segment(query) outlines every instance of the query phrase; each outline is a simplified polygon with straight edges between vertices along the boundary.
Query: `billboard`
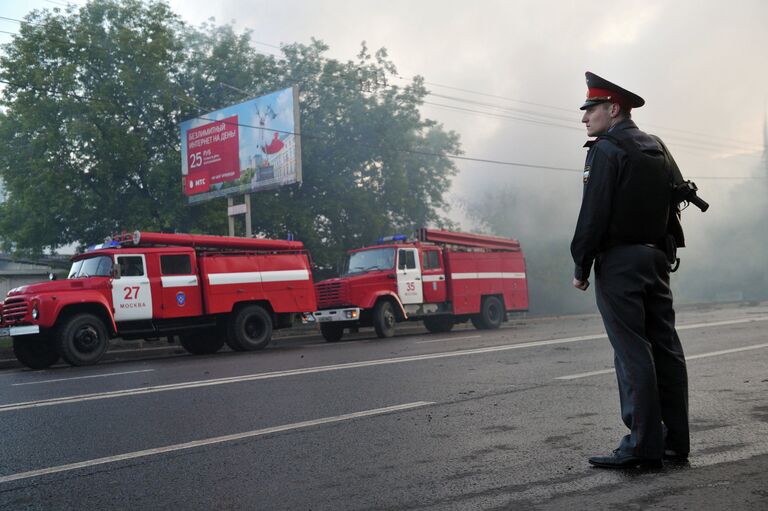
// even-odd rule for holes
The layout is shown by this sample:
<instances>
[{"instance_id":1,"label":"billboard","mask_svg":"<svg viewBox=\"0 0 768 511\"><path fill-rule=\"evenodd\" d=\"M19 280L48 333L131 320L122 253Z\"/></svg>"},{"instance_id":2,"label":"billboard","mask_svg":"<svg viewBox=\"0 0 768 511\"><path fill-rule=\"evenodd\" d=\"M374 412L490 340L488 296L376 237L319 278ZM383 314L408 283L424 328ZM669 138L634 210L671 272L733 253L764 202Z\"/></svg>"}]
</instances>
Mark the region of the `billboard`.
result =
<instances>
[{"instance_id":1,"label":"billboard","mask_svg":"<svg viewBox=\"0 0 768 511\"><path fill-rule=\"evenodd\" d=\"M292 87L190 119L181 123L181 152L183 188L190 204L203 202L214 198L249 193L294 183L301 182L301 161L299 125L298 88Z\"/></svg>"}]
</instances>

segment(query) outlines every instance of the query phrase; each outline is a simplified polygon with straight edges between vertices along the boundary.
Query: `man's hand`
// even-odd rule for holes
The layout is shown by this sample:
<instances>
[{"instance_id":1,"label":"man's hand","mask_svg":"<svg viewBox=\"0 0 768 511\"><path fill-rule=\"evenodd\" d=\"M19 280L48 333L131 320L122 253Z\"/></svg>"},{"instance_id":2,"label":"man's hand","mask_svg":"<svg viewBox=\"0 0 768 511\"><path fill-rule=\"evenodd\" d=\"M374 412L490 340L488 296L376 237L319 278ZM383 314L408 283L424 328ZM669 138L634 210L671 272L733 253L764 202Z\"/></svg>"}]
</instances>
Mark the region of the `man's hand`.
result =
<instances>
[{"instance_id":1,"label":"man's hand","mask_svg":"<svg viewBox=\"0 0 768 511\"><path fill-rule=\"evenodd\" d=\"M584 291L586 291L589 286L590 285L588 280L581 280L574 278L573 281L573 286L578 289Z\"/></svg>"}]
</instances>

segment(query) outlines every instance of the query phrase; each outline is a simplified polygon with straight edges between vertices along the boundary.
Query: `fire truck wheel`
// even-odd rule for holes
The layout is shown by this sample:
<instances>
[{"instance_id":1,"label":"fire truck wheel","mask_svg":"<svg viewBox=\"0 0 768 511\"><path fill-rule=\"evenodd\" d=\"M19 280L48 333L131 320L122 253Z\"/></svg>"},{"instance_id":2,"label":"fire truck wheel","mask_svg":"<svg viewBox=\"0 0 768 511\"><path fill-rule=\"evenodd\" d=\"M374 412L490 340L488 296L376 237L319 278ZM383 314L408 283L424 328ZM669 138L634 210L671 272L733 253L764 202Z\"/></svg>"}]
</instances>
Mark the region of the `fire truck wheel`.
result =
<instances>
[{"instance_id":1,"label":"fire truck wheel","mask_svg":"<svg viewBox=\"0 0 768 511\"><path fill-rule=\"evenodd\" d=\"M376 333L379 338L388 338L394 336L396 319L395 310L390 300L381 300L374 306L373 317L373 322Z\"/></svg>"},{"instance_id":2,"label":"fire truck wheel","mask_svg":"<svg viewBox=\"0 0 768 511\"><path fill-rule=\"evenodd\" d=\"M108 346L107 332L102 320L93 314L83 313L69 317L56 332L56 346L63 359L72 366L81 366L95 364L101 359Z\"/></svg>"},{"instance_id":3,"label":"fire truck wheel","mask_svg":"<svg viewBox=\"0 0 768 511\"><path fill-rule=\"evenodd\" d=\"M211 331L205 331L189 333L180 335L180 343L187 352L197 355L213 354L220 350L223 346L225 341L223 336L219 335L215 329Z\"/></svg>"},{"instance_id":4,"label":"fire truck wheel","mask_svg":"<svg viewBox=\"0 0 768 511\"><path fill-rule=\"evenodd\" d=\"M230 341L239 347L243 351L259 350L264 348L270 343L273 327L272 320L270 315L263 307L256 305L249 305L236 312L231 322L229 336Z\"/></svg>"},{"instance_id":5,"label":"fire truck wheel","mask_svg":"<svg viewBox=\"0 0 768 511\"><path fill-rule=\"evenodd\" d=\"M44 369L49 367L58 361L60 356L52 342L46 337L35 335L27 335L19 337L13 337L13 351L18 361L25 366L34 369Z\"/></svg>"},{"instance_id":6,"label":"fire truck wheel","mask_svg":"<svg viewBox=\"0 0 768 511\"><path fill-rule=\"evenodd\" d=\"M489 296L483 299L480 314L471 318L472 324L478 329L495 329L499 328L504 318L504 307L500 299L495 296Z\"/></svg>"},{"instance_id":7,"label":"fire truck wheel","mask_svg":"<svg viewBox=\"0 0 768 511\"><path fill-rule=\"evenodd\" d=\"M429 332L434 333L440 333L449 332L453 327L455 323L453 316L437 316L435 317L428 317L424 319L424 325Z\"/></svg>"},{"instance_id":8,"label":"fire truck wheel","mask_svg":"<svg viewBox=\"0 0 768 511\"><path fill-rule=\"evenodd\" d=\"M337 342L341 340L343 336L344 332L344 327L341 325L330 323L324 323L320 325L321 333L324 339L328 342Z\"/></svg>"},{"instance_id":9,"label":"fire truck wheel","mask_svg":"<svg viewBox=\"0 0 768 511\"><path fill-rule=\"evenodd\" d=\"M235 339L228 333L226 336L225 342L230 349L234 351L245 351L245 349L239 345Z\"/></svg>"}]
</instances>

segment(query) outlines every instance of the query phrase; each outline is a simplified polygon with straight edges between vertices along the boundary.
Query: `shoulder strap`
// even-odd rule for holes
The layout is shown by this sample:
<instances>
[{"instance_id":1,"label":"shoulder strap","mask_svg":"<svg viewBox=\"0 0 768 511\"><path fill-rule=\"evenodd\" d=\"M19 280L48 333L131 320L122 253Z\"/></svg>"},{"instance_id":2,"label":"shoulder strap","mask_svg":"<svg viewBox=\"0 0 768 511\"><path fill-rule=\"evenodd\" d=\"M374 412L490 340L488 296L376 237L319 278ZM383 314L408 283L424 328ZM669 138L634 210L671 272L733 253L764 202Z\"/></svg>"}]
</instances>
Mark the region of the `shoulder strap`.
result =
<instances>
[{"instance_id":1,"label":"shoulder strap","mask_svg":"<svg viewBox=\"0 0 768 511\"><path fill-rule=\"evenodd\" d=\"M624 150L627 153L631 155L636 155L642 157L644 154L634 142L629 137L624 134L623 129L615 132L603 134L596 139L596 142L602 139L607 140Z\"/></svg>"},{"instance_id":2,"label":"shoulder strap","mask_svg":"<svg viewBox=\"0 0 768 511\"><path fill-rule=\"evenodd\" d=\"M676 185L684 182L684 180L680 170L674 159L666 146L662 140L658 136L650 134L650 136L660 144L664 153L665 157L669 163L669 167L671 172L672 185Z\"/></svg>"}]
</instances>

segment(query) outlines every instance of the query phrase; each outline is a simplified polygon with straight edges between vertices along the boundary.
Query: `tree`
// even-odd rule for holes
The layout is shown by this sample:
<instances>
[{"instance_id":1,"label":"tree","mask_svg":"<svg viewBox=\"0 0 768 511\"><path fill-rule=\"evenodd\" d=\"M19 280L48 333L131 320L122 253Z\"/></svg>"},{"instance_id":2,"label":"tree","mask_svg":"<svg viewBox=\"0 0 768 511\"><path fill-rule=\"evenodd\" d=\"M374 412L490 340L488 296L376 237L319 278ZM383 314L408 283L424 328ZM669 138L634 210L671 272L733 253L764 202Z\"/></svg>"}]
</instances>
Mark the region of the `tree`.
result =
<instances>
[{"instance_id":1,"label":"tree","mask_svg":"<svg viewBox=\"0 0 768 511\"><path fill-rule=\"evenodd\" d=\"M286 231L297 233L311 248L315 261L326 266L334 262L341 250L373 242L377 237L399 231L407 232L424 225L449 225L438 213L448 207L443 197L457 168L446 154L459 152L458 135L444 131L432 121L421 119L418 108L427 92L420 77L404 88L390 86L389 82L396 72L384 49L371 56L364 44L356 61L341 62L323 57L328 48L322 42L314 41L309 46L293 45L283 48L287 59L279 64L277 88L298 84L300 91L302 146L304 181L302 187L286 188L269 195L259 195L254 203L254 226L269 235L280 236Z\"/></svg>"},{"instance_id":2,"label":"tree","mask_svg":"<svg viewBox=\"0 0 768 511\"><path fill-rule=\"evenodd\" d=\"M180 213L176 124L178 112L173 96L181 91L173 83L184 54L177 33L181 25L165 4L128 0L124 2L100 1L89 3L78 12L71 6L65 11L38 11L31 13L0 61L2 80L6 82L2 100L7 112L0 125L4 143L0 151L1 171L9 192L7 202L2 205L1 228L20 248L35 251L76 241L94 241L125 226L139 225L157 229L169 227Z\"/></svg>"},{"instance_id":3,"label":"tree","mask_svg":"<svg viewBox=\"0 0 768 511\"><path fill-rule=\"evenodd\" d=\"M181 189L178 122L247 99L238 89L253 97L297 84L300 92L304 184L253 196L255 231L280 238L290 231L306 242L317 261L328 266L343 249L371 241L381 234L428 224L444 225L445 194L457 169L446 154L459 152L458 136L421 117L418 108L427 92L420 77L402 88L389 84L396 72L384 49L371 56L364 44L356 61L341 62L324 56L328 48L320 42L284 46L281 59L258 54L250 44L250 33L235 34L230 26L189 28L162 1L94 0L83 6L32 12L0 59L0 78L5 84L1 100L6 112L0 118L0 174L6 185L7 201L0 205L0 227L8 243L31 253L73 242L91 243L123 228L225 234L224 198L189 207Z\"/></svg>"}]
</instances>

